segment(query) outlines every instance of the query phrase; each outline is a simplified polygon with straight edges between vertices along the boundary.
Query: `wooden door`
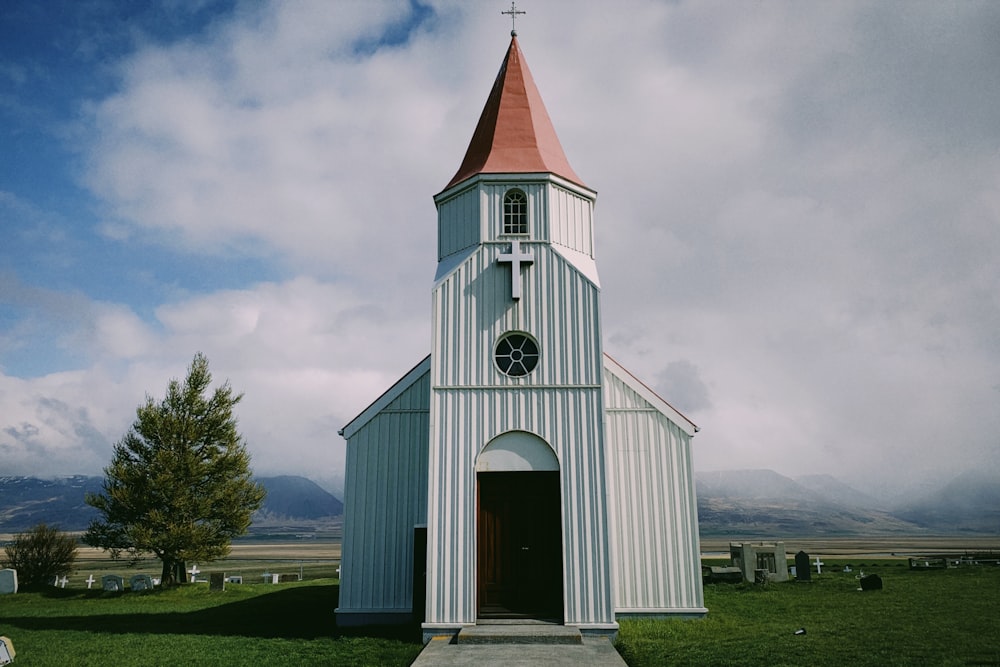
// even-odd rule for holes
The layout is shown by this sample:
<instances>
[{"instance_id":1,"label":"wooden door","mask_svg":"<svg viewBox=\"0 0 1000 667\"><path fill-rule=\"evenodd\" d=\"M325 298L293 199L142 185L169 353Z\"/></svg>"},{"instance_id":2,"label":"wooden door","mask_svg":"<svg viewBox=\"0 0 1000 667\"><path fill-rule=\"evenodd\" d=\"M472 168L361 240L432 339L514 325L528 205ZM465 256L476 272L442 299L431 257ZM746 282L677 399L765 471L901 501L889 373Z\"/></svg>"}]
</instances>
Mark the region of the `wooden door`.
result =
<instances>
[{"instance_id":1,"label":"wooden door","mask_svg":"<svg viewBox=\"0 0 1000 667\"><path fill-rule=\"evenodd\" d=\"M478 530L478 570L479 616L484 617L510 618L531 617L561 620L563 605L559 472L486 472L478 474L479 525Z\"/></svg>"}]
</instances>

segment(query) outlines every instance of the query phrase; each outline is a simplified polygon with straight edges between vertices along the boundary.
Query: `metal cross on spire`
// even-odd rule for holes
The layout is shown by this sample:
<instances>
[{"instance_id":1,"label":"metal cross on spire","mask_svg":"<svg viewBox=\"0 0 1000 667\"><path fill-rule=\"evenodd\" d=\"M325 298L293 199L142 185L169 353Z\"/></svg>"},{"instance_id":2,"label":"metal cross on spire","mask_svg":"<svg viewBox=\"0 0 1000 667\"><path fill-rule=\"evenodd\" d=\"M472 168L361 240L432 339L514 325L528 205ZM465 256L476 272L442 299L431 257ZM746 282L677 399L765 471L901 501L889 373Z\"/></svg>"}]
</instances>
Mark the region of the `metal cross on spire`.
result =
<instances>
[{"instance_id":1,"label":"metal cross on spire","mask_svg":"<svg viewBox=\"0 0 1000 667\"><path fill-rule=\"evenodd\" d=\"M512 24L511 37L517 36L515 23L518 15L523 15L527 12L517 9L514 1L512 0L511 6L510 10L504 11L500 11L502 15L511 15Z\"/></svg>"}]
</instances>

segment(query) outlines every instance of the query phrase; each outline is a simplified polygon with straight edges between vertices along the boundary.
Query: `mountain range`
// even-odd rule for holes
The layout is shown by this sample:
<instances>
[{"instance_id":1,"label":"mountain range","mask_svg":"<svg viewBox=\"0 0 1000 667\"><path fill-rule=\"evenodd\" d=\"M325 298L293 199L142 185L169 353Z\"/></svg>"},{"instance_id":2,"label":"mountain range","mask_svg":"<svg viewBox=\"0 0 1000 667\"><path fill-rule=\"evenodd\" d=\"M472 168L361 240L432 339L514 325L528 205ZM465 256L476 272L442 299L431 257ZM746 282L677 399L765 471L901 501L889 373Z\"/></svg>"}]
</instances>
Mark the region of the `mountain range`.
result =
<instances>
[{"instance_id":1,"label":"mountain range","mask_svg":"<svg viewBox=\"0 0 1000 667\"><path fill-rule=\"evenodd\" d=\"M695 473L700 530L703 535L764 536L911 535L1000 534L1000 476L976 471L964 473L937 489L892 508L828 475L809 475L793 479L771 470L716 471ZM83 501L87 492L99 493L103 477L74 476L52 480L24 477L0 477L0 533L20 532L42 522L70 531L84 530L97 513ZM262 507L254 516L254 528L333 522L344 512L341 501L304 476L277 476L256 478L268 492Z\"/></svg>"},{"instance_id":2,"label":"mountain range","mask_svg":"<svg viewBox=\"0 0 1000 667\"><path fill-rule=\"evenodd\" d=\"M19 532L43 522L67 531L85 530L92 519L97 517L97 511L84 502L87 493L101 493L103 477L78 475L70 477L48 480L31 477L0 477L0 532ZM307 478L298 476L276 476L255 478L267 491L263 505L254 516L254 526L269 525L284 525L301 522L331 520L343 514L343 506L341 501Z\"/></svg>"},{"instance_id":3,"label":"mountain range","mask_svg":"<svg viewBox=\"0 0 1000 667\"><path fill-rule=\"evenodd\" d=\"M771 470L739 470L733 471L695 473L700 530L703 535L782 535L789 536L886 535L1000 534L1000 476L980 473L964 473L938 490L925 494L917 500L891 507L829 475L811 475L791 479Z\"/></svg>"}]
</instances>

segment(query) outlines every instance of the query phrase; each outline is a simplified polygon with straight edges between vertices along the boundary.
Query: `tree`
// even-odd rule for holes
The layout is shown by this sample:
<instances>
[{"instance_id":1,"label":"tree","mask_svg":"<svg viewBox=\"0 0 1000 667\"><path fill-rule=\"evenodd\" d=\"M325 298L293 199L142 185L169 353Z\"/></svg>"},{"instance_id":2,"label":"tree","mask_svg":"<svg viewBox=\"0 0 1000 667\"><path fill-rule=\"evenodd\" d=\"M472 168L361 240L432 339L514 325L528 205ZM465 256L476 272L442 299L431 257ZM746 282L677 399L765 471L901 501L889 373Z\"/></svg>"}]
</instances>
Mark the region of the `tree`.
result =
<instances>
[{"instance_id":1,"label":"tree","mask_svg":"<svg viewBox=\"0 0 1000 667\"><path fill-rule=\"evenodd\" d=\"M77 555L77 542L74 537L42 523L37 525L27 532L16 534L12 542L5 547L6 557L2 565L17 570L18 584L30 589L52 583L55 576L69 574Z\"/></svg>"},{"instance_id":2,"label":"tree","mask_svg":"<svg viewBox=\"0 0 1000 667\"><path fill-rule=\"evenodd\" d=\"M243 395L235 395L227 382L206 396L211 380L207 359L199 352L194 358L183 384L174 379L169 383L164 401L156 402L150 396L136 409L137 417L129 431L114 447L112 462L104 471L103 493L87 495L86 502L100 511L101 517L91 523L82 541L110 552L115 560L126 553L133 563L150 552L162 561L162 583L168 585L186 581L185 566L187 561L212 561L228 554L231 539L247 532L253 512L260 507L266 491L252 480L249 455L232 411Z\"/></svg>"}]
</instances>

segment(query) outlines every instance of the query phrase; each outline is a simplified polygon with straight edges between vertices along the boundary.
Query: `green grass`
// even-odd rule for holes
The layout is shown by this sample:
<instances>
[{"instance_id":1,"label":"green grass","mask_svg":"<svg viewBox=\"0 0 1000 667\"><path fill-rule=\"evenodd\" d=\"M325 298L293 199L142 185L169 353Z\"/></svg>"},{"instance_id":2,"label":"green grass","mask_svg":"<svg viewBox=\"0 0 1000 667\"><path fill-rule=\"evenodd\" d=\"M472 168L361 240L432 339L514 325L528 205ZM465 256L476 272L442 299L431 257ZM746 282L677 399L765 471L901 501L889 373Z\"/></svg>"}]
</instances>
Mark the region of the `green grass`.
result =
<instances>
[{"instance_id":1,"label":"green grass","mask_svg":"<svg viewBox=\"0 0 1000 667\"><path fill-rule=\"evenodd\" d=\"M790 582L766 586L713 584L704 587L708 617L697 621L640 619L623 621L616 646L631 667L662 665L793 665L830 666L899 665L1000 665L1000 567L970 567L937 571L911 571L899 561L888 560L861 566L854 560L854 573L826 572L809 583ZM884 590L860 592L855 576L859 568L883 577ZM807 630L805 635L793 634L800 628Z\"/></svg>"},{"instance_id":2,"label":"green grass","mask_svg":"<svg viewBox=\"0 0 1000 667\"><path fill-rule=\"evenodd\" d=\"M1000 566L910 572L899 560L868 561L864 567L855 559L853 574L826 571L810 583L782 583L760 588L750 585L709 585L704 589L709 616L702 620L623 620L617 646L631 667L670 665L851 665L1000 665ZM88 664L141 665L409 665L421 649L419 627L345 632L336 627L333 611L337 604L338 586L334 578L273 586L254 583L227 586L223 593L211 593L205 583L149 593L107 593L80 587L2 596L0 600L0 633L11 638L17 651L15 666ZM881 591L859 593L855 575L859 569L880 574L886 587ZM845 563L828 561L828 568ZM806 635L793 634L804 626Z\"/></svg>"},{"instance_id":3,"label":"green grass","mask_svg":"<svg viewBox=\"0 0 1000 667\"><path fill-rule=\"evenodd\" d=\"M336 629L334 613L339 586L332 580L275 585L255 584L229 585L224 592L210 592L204 583L147 593L107 593L95 590L53 588L40 593L21 593L0 597L0 633L12 639L17 655L14 665L26 667L33 665L112 664L117 666L164 665L408 665L422 649L419 627L350 632Z\"/></svg>"}]
</instances>

